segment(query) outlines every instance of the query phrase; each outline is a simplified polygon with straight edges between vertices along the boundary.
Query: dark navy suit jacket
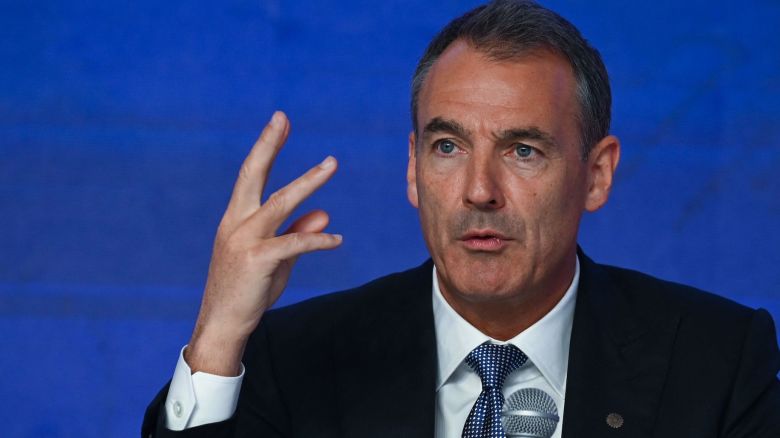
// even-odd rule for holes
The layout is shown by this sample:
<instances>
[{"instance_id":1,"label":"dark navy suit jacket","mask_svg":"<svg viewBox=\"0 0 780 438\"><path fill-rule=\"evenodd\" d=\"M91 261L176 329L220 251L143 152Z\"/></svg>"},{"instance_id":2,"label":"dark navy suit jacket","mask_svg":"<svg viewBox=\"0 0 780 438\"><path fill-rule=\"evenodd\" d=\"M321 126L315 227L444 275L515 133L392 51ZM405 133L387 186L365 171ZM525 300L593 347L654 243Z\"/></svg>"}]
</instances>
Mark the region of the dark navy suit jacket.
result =
<instances>
[{"instance_id":1,"label":"dark navy suit jacket","mask_svg":"<svg viewBox=\"0 0 780 438\"><path fill-rule=\"evenodd\" d=\"M581 272L571 340L562 438L591 437L650 438L780 437L780 356L773 322L767 311L750 309L720 297L632 271L597 264L580 253ZM414 269L384 277L352 290L318 297L292 306L268 312L250 340L244 358L246 370L236 414L229 420L177 432L166 431L163 419L167 385L148 406L141 436L172 437L433 437L434 430L436 347L431 298L432 264L430 260ZM620 414L624 421L620 428L611 428L605 420L610 413Z\"/></svg>"}]
</instances>

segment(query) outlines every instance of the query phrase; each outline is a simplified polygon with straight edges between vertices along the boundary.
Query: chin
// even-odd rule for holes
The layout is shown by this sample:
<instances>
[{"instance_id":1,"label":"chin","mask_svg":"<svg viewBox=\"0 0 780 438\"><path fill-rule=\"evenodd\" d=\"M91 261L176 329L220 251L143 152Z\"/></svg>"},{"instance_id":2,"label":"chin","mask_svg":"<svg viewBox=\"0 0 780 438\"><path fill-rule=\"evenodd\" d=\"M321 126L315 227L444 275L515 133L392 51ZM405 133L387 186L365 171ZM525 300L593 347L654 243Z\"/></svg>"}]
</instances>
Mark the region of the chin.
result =
<instances>
[{"instance_id":1,"label":"chin","mask_svg":"<svg viewBox=\"0 0 780 438\"><path fill-rule=\"evenodd\" d=\"M449 287L455 289L449 292L456 293L471 301L488 301L510 297L515 292L521 289L516 278L511 278L517 276L516 267L512 268L506 261L491 259L476 259L470 257L466 260L462 260L453 264L448 264L447 281Z\"/></svg>"}]
</instances>

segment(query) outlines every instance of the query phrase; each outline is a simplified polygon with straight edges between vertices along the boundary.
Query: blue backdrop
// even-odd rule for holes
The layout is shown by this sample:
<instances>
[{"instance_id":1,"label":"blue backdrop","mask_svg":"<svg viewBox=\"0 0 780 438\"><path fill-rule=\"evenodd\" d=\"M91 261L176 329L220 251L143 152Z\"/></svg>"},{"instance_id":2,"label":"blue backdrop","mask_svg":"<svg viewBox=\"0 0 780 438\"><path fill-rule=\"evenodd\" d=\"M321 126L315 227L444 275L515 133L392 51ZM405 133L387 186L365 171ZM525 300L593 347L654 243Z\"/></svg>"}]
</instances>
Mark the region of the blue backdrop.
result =
<instances>
[{"instance_id":1,"label":"blue backdrop","mask_svg":"<svg viewBox=\"0 0 780 438\"><path fill-rule=\"evenodd\" d=\"M144 407L171 374L180 348L188 339L198 307L214 234L242 159L274 108L284 109L292 119L293 133L273 172L270 185L277 188L331 153L342 163L336 178L302 208L323 207L332 214L331 230L345 234L343 248L302 258L282 303L357 284L381 274L415 265L427 257L415 214L405 199L406 138L409 130L408 85L415 63L431 36L451 18L477 4L472 1L151 1L2 1L0 17L0 404L5 437L82 437L137 436ZM647 2L560 0L546 3L575 23L602 52L611 75L615 99L613 132L622 137L624 149L613 198L604 210L585 218L580 243L593 258L707 289L779 316L780 214L780 2L666 1Z\"/></svg>"}]
</instances>

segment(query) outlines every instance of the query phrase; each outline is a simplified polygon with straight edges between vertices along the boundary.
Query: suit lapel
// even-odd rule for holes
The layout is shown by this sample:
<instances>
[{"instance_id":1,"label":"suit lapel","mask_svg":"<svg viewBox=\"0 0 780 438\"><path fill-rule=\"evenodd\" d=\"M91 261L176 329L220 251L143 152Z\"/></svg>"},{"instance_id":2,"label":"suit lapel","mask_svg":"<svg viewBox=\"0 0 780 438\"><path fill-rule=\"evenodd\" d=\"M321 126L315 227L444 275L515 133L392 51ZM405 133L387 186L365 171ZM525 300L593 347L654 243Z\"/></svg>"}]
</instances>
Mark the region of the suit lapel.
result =
<instances>
[{"instance_id":1,"label":"suit lapel","mask_svg":"<svg viewBox=\"0 0 780 438\"><path fill-rule=\"evenodd\" d=\"M431 287L432 263L429 261L402 277L401 281L392 283L395 290L377 294L378 298L372 309L360 312L352 331L335 343L335 363L342 364L337 373L338 402L343 413L342 426L343 437L432 437L434 432L436 351L432 309Z\"/></svg>"},{"instance_id":2,"label":"suit lapel","mask_svg":"<svg viewBox=\"0 0 780 438\"><path fill-rule=\"evenodd\" d=\"M563 438L588 437L603 437L612 432L620 433L614 436L637 438L652 436L653 428L679 316L634 307L604 269L594 263L580 252L582 267L570 347L563 429Z\"/></svg>"}]
</instances>

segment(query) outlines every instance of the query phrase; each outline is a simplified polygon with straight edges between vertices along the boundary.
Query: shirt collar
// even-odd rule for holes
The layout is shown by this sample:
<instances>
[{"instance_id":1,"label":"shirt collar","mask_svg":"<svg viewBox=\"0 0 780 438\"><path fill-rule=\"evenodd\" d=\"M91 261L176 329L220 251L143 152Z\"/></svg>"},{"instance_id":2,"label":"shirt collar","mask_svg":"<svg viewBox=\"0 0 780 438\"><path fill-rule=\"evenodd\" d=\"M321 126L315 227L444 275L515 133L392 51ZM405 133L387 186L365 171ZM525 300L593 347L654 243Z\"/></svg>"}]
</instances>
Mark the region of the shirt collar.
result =
<instances>
[{"instance_id":1,"label":"shirt collar","mask_svg":"<svg viewBox=\"0 0 780 438\"><path fill-rule=\"evenodd\" d=\"M560 395L564 396L568 362L570 339L580 271L580 264L577 258L573 279L565 294L552 310L531 326L507 342L516 346L526 354L542 375ZM505 343L489 337L470 324L457 313L443 297L440 290L435 265L433 271L433 307L438 359L437 392L473 349L484 342Z\"/></svg>"}]
</instances>

